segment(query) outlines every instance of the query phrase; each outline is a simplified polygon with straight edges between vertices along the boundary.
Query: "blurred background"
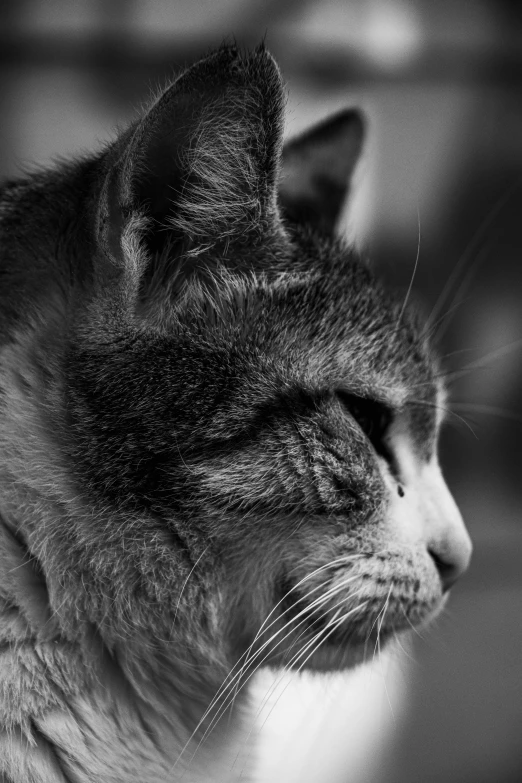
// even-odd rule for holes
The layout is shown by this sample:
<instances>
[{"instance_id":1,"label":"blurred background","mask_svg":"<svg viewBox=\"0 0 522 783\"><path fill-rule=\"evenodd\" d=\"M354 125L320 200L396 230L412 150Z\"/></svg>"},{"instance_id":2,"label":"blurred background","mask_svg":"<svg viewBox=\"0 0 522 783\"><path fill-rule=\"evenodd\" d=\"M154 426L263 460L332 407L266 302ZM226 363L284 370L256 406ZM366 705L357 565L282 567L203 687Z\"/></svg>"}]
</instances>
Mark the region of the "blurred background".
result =
<instances>
[{"instance_id":1,"label":"blurred background","mask_svg":"<svg viewBox=\"0 0 522 783\"><path fill-rule=\"evenodd\" d=\"M153 91L226 37L251 46L264 38L281 66L289 91L287 133L293 134L339 107L360 104L369 116L370 136L350 221L370 249L375 264L392 285L408 289L420 245L413 292L436 328L451 381L452 408L440 450L446 474L476 544L471 570L455 589L448 609L435 628L413 640L412 648L374 666L370 673L283 683L264 712L258 777L267 783L360 783L512 783L522 780L522 237L522 3L514 0L77 0L2 0L0 7L0 174L12 176L27 168L98 147L138 112ZM266 672L256 683L261 698L274 678Z\"/></svg>"}]
</instances>

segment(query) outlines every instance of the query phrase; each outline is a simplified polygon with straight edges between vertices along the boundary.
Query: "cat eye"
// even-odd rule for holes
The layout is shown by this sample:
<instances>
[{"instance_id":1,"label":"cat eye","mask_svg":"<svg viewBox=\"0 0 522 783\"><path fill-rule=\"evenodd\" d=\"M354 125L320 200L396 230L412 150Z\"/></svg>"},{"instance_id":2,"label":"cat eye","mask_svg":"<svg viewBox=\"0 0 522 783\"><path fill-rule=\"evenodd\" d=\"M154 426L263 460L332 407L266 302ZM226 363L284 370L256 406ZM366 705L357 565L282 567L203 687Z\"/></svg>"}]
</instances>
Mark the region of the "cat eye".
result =
<instances>
[{"instance_id":1,"label":"cat eye","mask_svg":"<svg viewBox=\"0 0 522 783\"><path fill-rule=\"evenodd\" d=\"M337 391L337 396L343 407L348 413L355 420L371 443L377 453L388 461L391 461L391 453L385 441L386 436L393 419L392 411L384 404L376 400L361 397L345 391Z\"/></svg>"}]
</instances>

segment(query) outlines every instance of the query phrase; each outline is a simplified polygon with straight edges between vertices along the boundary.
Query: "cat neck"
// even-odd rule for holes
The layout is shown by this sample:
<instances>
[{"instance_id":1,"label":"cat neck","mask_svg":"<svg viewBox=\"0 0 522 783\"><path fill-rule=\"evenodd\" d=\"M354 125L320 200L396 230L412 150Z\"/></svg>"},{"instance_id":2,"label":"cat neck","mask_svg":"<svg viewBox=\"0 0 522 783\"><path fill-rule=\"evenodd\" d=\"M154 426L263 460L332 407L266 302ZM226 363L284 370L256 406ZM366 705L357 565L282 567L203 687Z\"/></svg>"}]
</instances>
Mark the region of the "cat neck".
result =
<instances>
[{"instance_id":1,"label":"cat neck","mask_svg":"<svg viewBox=\"0 0 522 783\"><path fill-rule=\"evenodd\" d=\"M161 655L139 655L140 645L108 649L96 628L85 626L74 641L63 636L56 618L50 610L45 581L15 528L2 513L0 517L0 596L6 599L7 610L0 609L0 627L14 635L19 656L13 656L9 671L13 696L3 707L2 724L20 732L20 751L22 755L24 726L30 722L35 758L44 760L53 742L62 747L71 765L81 770L86 779L111 779L125 770L125 779L131 783L158 783L180 779L190 783L232 783L236 780L248 781L254 758L254 735L247 693L236 693L232 706L219 700L219 689L209 685L193 696L183 691L176 656L164 648ZM214 699L218 709L207 711ZM67 666L68 676L64 681L63 666ZM59 700L50 694L60 692ZM35 706L35 691L40 702ZM134 760L128 769L130 754ZM1 643L14 640L0 638ZM13 754L17 746L13 738Z\"/></svg>"}]
</instances>

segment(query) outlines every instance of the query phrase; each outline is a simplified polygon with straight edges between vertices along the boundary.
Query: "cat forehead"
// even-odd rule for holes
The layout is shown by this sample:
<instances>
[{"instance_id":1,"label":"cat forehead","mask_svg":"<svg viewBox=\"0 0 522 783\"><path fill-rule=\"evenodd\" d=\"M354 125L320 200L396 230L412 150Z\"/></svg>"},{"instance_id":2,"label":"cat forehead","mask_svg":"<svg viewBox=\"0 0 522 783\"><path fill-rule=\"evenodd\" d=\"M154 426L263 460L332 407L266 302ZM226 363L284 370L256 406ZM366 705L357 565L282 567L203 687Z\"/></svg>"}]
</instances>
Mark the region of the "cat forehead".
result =
<instances>
[{"instance_id":1,"label":"cat forehead","mask_svg":"<svg viewBox=\"0 0 522 783\"><path fill-rule=\"evenodd\" d=\"M324 256L310 263L298 255L296 266L288 271L256 272L246 275L221 272L212 279L210 288L197 284L191 287L175 308L177 313L174 335L182 335L182 341L190 352L202 355L216 351L230 362L232 354L244 366L276 374L281 379L299 381L311 387L324 384L344 384L363 393L370 392L401 406L415 385L423 397L435 397L434 367L430 349L409 313L400 315L401 304L381 287L368 268L351 249L337 246L330 257Z\"/></svg>"}]
</instances>

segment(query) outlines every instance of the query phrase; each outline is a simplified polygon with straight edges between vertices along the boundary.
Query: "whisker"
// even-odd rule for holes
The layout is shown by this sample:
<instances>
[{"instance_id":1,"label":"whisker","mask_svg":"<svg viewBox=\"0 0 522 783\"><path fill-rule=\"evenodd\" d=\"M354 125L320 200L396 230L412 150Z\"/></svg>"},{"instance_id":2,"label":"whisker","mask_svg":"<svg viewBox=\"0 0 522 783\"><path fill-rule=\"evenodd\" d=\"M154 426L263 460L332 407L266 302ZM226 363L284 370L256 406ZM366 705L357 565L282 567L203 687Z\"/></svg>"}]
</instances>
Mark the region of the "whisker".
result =
<instances>
[{"instance_id":1,"label":"whisker","mask_svg":"<svg viewBox=\"0 0 522 783\"><path fill-rule=\"evenodd\" d=\"M309 650L312 645L315 645L311 652L300 665L296 672L299 673L310 658L317 650L332 634L347 619L354 613L363 609L367 605L368 600L347 612L338 619L332 618L325 628L318 632L307 644L304 648L298 651L288 663L287 666L291 666L295 663ZM274 704L264 721L265 723L275 706ZM320 638L327 632L328 632L324 638ZM336 614L338 617L340 610ZM256 716L259 716L259 710ZM266 702L266 696L264 701Z\"/></svg>"},{"instance_id":2,"label":"whisker","mask_svg":"<svg viewBox=\"0 0 522 783\"><path fill-rule=\"evenodd\" d=\"M201 744L217 724L220 719L233 702L229 700L225 699L225 701L221 706L216 714L212 719L209 725L205 731L198 744L191 759L191 763L197 752ZM244 682L241 683L241 689L245 687L252 677L255 672L251 672ZM259 664L260 667L264 661L270 655L270 651ZM310 647L310 641L306 646L305 651ZM295 658L295 655L290 662L289 666ZM281 644L284 639L282 639L277 644ZM314 637L313 641L318 637ZM301 650L299 654L301 654Z\"/></svg>"},{"instance_id":3,"label":"whisker","mask_svg":"<svg viewBox=\"0 0 522 783\"><path fill-rule=\"evenodd\" d=\"M464 372L477 369L481 369L487 366L486 363L510 354L522 346L522 338L520 338L496 349L481 357L475 361L464 366L460 372Z\"/></svg>"},{"instance_id":4,"label":"whisker","mask_svg":"<svg viewBox=\"0 0 522 783\"><path fill-rule=\"evenodd\" d=\"M396 644L400 649L402 654L408 658L408 660L412 662L412 663L416 663L416 659L414 657L404 646L401 641L399 636L398 635L394 637L394 644Z\"/></svg>"},{"instance_id":5,"label":"whisker","mask_svg":"<svg viewBox=\"0 0 522 783\"><path fill-rule=\"evenodd\" d=\"M299 651L291 660L288 664L289 666L296 662L301 656L307 652L311 645L315 644L319 638L327 631L330 631L325 638L321 638L318 643L307 657L302 663L297 670L297 674L300 672L309 659L316 651L347 618L356 611L364 608L368 602L365 602L351 610L337 620L331 622L307 643L304 649ZM253 720L251 728L245 740L246 745L254 729L257 720L275 689L281 683L284 671L276 682L272 684L263 699L260 707L259 707ZM288 687L288 682L283 689L277 700L266 715L260 728L261 730L277 705L278 702ZM239 755L239 752L234 763L235 764ZM340 610L335 614L338 616Z\"/></svg>"},{"instance_id":6,"label":"whisker","mask_svg":"<svg viewBox=\"0 0 522 783\"><path fill-rule=\"evenodd\" d=\"M374 620L369 630L366 635L364 648L363 655L365 661L366 661L366 657L367 647L371 634L375 626L379 619L381 609L374 619ZM373 657L375 657L375 649L374 652Z\"/></svg>"},{"instance_id":7,"label":"whisker","mask_svg":"<svg viewBox=\"0 0 522 783\"><path fill-rule=\"evenodd\" d=\"M451 415L466 426L477 440L479 439L477 435L470 424L465 418L449 408L426 400L410 399L410 402L416 405L434 408L438 410L441 410L445 413Z\"/></svg>"},{"instance_id":8,"label":"whisker","mask_svg":"<svg viewBox=\"0 0 522 783\"><path fill-rule=\"evenodd\" d=\"M205 711L191 735L181 750L171 770L173 770L208 716L221 699L226 699L224 703L205 731L192 757L193 758L205 738L227 708L226 700L227 700L226 692L231 690L234 682L241 678L246 669L247 664L252 663L262 654L263 650L273 642L276 637L290 627L290 630L277 642L278 646L283 643L286 638L292 634L297 627L306 621L306 616L296 625L295 621L302 615L306 615L313 608L326 602L336 590L339 590L358 577L355 576L343 581L340 586L336 586L328 591L302 610L293 618L287 622L267 640L261 646L251 658L241 664L244 654L234 666L225 679ZM311 594L325 585L318 585L309 592L300 600L306 600ZM308 575L300 581L282 600L300 584L306 581L312 575ZM270 650L257 666L258 669L271 653ZM251 679L253 671L240 686L243 687ZM326 565L331 566L333 562L342 561L346 558L338 558ZM242 667L233 674L240 663ZM253 643L246 652L251 652ZM322 565L317 571L325 570ZM280 619L276 618L271 625ZM264 630L268 630L269 626Z\"/></svg>"},{"instance_id":9,"label":"whisker","mask_svg":"<svg viewBox=\"0 0 522 783\"><path fill-rule=\"evenodd\" d=\"M320 645L324 643L337 629L341 625L353 614L366 607L369 601L366 601L346 613L333 623L332 624L333 626L327 635L322 639L320 641L299 667L297 671L299 673L312 655L316 652ZM324 630L319 633L322 633L330 628L330 624L328 624Z\"/></svg>"},{"instance_id":10,"label":"whisker","mask_svg":"<svg viewBox=\"0 0 522 783\"><path fill-rule=\"evenodd\" d=\"M218 712L212 719L198 745L198 748L212 729L217 723L226 710L231 706L232 702L225 697L225 701L220 707ZM252 659L253 661L261 651L278 635L279 631L264 644ZM240 689L245 687L255 673L253 670L248 676L240 685ZM279 640L276 646L280 646L286 638L294 632L295 628L290 628L290 631L283 637ZM258 664L256 670L264 663L273 651L269 650L262 660ZM341 606L346 603L346 596L341 601L334 605L329 611ZM337 586L336 592L339 593L346 585L348 580L341 584L343 585ZM328 596L321 600L317 599L315 603L319 602L319 605L326 603L330 596ZM292 620L290 620L281 630L288 628L292 624ZM294 660L295 656L285 665L287 666L291 665ZM306 617L294 627L298 627L307 619ZM363 588L356 592L352 597L359 595ZM309 612L311 605L304 610L300 614L304 612ZM237 697L237 692L235 692L233 698ZM308 643L306 647L307 649L310 643ZM326 616L326 612L323 616Z\"/></svg>"},{"instance_id":11,"label":"whisker","mask_svg":"<svg viewBox=\"0 0 522 783\"><path fill-rule=\"evenodd\" d=\"M389 606L389 602L393 586L393 582L390 586L383 610L382 614L382 618L378 627L377 637L377 641L379 654L379 661L381 669L381 673L385 691L390 710L393 720L395 720L395 716L393 708L386 683L386 679L384 673L382 669L382 657L380 641L380 636L386 613Z\"/></svg>"},{"instance_id":12,"label":"whisker","mask_svg":"<svg viewBox=\"0 0 522 783\"><path fill-rule=\"evenodd\" d=\"M380 655L380 634L384 617L392 587L390 584L390 589L381 609L377 616L377 629L376 642L374 648L372 662L374 662L378 650Z\"/></svg>"},{"instance_id":13,"label":"whisker","mask_svg":"<svg viewBox=\"0 0 522 783\"><path fill-rule=\"evenodd\" d=\"M208 551L210 545L207 545L200 555L194 563L182 586L174 614L174 617L172 622L172 626L174 626L179 609L182 597L187 584L191 576L207 551Z\"/></svg>"},{"instance_id":14,"label":"whisker","mask_svg":"<svg viewBox=\"0 0 522 783\"><path fill-rule=\"evenodd\" d=\"M348 578L340 583L335 585L309 604L296 615L288 621L266 641L262 645L250 659L244 663L240 671L234 675L234 679L241 676L246 667L247 663L252 663L274 640L278 635L290 627L290 631L283 637L279 640L278 645L282 643L293 631L305 622L310 611L328 602L330 598L343 590L352 582L358 578L357 575ZM305 600L314 592L318 589L324 588L324 585L318 585L301 599L301 601ZM302 617L299 623L294 622ZM277 618L276 622L281 618ZM268 630L269 625L265 630ZM253 647L251 645L249 650Z\"/></svg>"},{"instance_id":15,"label":"whisker","mask_svg":"<svg viewBox=\"0 0 522 783\"><path fill-rule=\"evenodd\" d=\"M522 346L522 338L520 338L487 354L459 369L446 373L441 374L439 377L443 380L446 385L450 385L455 381L470 374L472 372L490 369L492 362L496 359L510 354ZM431 385L431 382L424 382L420 384L415 384L415 388L419 388Z\"/></svg>"},{"instance_id":16,"label":"whisker","mask_svg":"<svg viewBox=\"0 0 522 783\"><path fill-rule=\"evenodd\" d=\"M281 604L288 598L290 594L303 584L304 584L318 574L335 566L341 564L348 564L361 557L361 555L346 555L335 559L324 564L308 574L296 583L276 604L269 613L261 625L247 651L243 655L247 655L247 660L245 664L248 662L248 656L253 647L263 631L266 631L276 623L280 618L275 618L267 627L265 624ZM301 600L307 600L313 593L322 588L324 588L324 584L318 584L302 597Z\"/></svg>"},{"instance_id":17,"label":"whisker","mask_svg":"<svg viewBox=\"0 0 522 783\"><path fill-rule=\"evenodd\" d=\"M273 608L257 632L247 651L242 655L245 659L240 669L232 678L236 680L235 691L232 704L237 696L241 681L241 677L247 668L266 647L287 627L304 614L304 615L312 609L328 600L331 594L343 589L357 577L350 577L340 584L335 586L308 605L300 612L267 640L263 644L256 652L254 656L250 658L250 653L262 632L267 630L280 620L278 616L265 628L265 623L281 603L286 600L292 591L318 573L340 563L347 564L353 561L357 556L343 556L320 567L303 578L287 592ZM320 583L299 599L304 602L315 592L325 586ZM292 633L292 629L280 640L279 644ZM299 627L306 620L305 616L295 627Z\"/></svg>"},{"instance_id":18,"label":"whisker","mask_svg":"<svg viewBox=\"0 0 522 783\"><path fill-rule=\"evenodd\" d=\"M355 554L353 555L345 555L328 562L324 564L305 576L290 589L277 603L272 609L263 622L256 634L246 654L250 652L262 632L267 630L279 620L279 616L267 626L264 625L281 604L287 599L291 592L295 591L298 587L305 583L318 574L335 566L342 564L348 565L356 559L360 559L362 555ZM324 588L324 584L319 584L303 596L301 600L306 600L315 592L319 589Z\"/></svg>"},{"instance_id":19,"label":"whisker","mask_svg":"<svg viewBox=\"0 0 522 783\"><path fill-rule=\"evenodd\" d=\"M464 348L460 349L454 350L440 356L440 360L444 361L457 355L463 354L464 353L468 353L474 349L472 348Z\"/></svg>"},{"instance_id":20,"label":"whisker","mask_svg":"<svg viewBox=\"0 0 522 783\"><path fill-rule=\"evenodd\" d=\"M340 614L342 605L346 603L344 599L333 607L339 607L326 627L313 636L312 639L289 660L285 662L285 667L278 678L274 681L265 694L252 721L252 725L246 740L247 742L259 717L263 711L268 701L281 681L288 668L316 642L317 638L327 630L330 626L332 621L336 619ZM304 633L301 633L293 643L291 647L295 647L297 643ZM275 706L275 704L266 717L263 726ZM322 619L327 616L326 612L318 618ZM362 591L358 591L356 595Z\"/></svg>"},{"instance_id":21,"label":"whisker","mask_svg":"<svg viewBox=\"0 0 522 783\"><path fill-rule=\"evenodd\" d=\"M410 619L407 615L400 601L398 605L403 614L403 615L411 629L416 633L418 637L424 641L424 638L417 627L412 623Z\"/></svg>"},{"instance_id":22,"label":"whisker","mask_svg":"<svg viewBox=\"0 0 522 783\"><path fill-rule=\"evenodd\" d=\"M461 282L457 288L452 299L451 306L447 309L447 314L453 317L446 318L437 331L436 336L437 343L441 341L452 322L454 313L466 300L466 295L481 265L491 251L491 244L489 244L481 249L478 254L474 263L464 276Z\"/></svg>"},{"instance_id":23,"label":"whisker","mask_svg":"<svg viewBox=\"0 0 522 783\"><path fill-rule=\"evenodd\" d=\"M408 288L399 314L395 328L395 335L400 327L401 320L409 299L417 270L420 254L420 241L421 237L420 216L418 206L417 207L418 236L416 257L413 270Z\"/></svg>"},{"instance_id":24,"label":"whisker","mask_svg":"<svg viewBox=\"0 0 522 783\"><path fill-rule=\"evenodd\" d=\"M421 334L421 340L426 341L433 341L436 343L440 341L441 330L437 328L446 321L466 300L462 300L453 304L453 305L433 322L431 323L426 323Z\"/></svg>"},{"instance_id":25,"label":"whisker","mask_svg":"<svg viewBox=\"0 0 522 783\"><path fill-rule=\"evenodd\" d=\"M496 406L491 405L474 403L453 402L450 404L460 410L473 412L481 414L494 416L508 420L522 423L522 415L513 411Z\"/></svg>"},{"instance_id":26,"label":"whisker","mask_svg":"<svg viewBox=\"0 0 522 783\"><path fill-rule=\"evenodd\" d=\"M495 204L486 219L481 225L466 247L452 271L427 320L426 326L429 326L438 316L445 304L453 286L457 280L463 269L488 230L500 212L521 184L522 180L519 178Z\"/></svg>"},{"instance_id":27,"label":"whisker","mask_svg":"<svg viewBox=\"0 0 522 783\"><path fill-rule=\"evenodd\" d=\"M221 685L205 711L191 735L186 742L173 765L172 770L176 767L183 755L201 727L219 701L223 700L223 704L205 731L192 757L193 758L197 750L217 721L228 707L226 693L234 687L233 683L242 677L248 664L252 664L274 640L278 636L288 630L277 642L277 646L281 645L296 629L306 621L306 615L313 609L324 604L338 593L345 589L348 584L355 580L357 576L348 576L345 580L329 589L302 610L267 639L250 659L242 660L251 653L254 641L232 668ZM266 627L265 624L276 608L298 587L310 580L315 575L340 564L348 564L364 556L357 553L346 554L324 564L305 576L291 588L271 611L256 634L256 641L264 629L264 632L280 620L279 616ZM324 588L324 584L318 584L299 599L306 600L319 589ZM256 671L270 655L272 651L268 652L256 666ZM249 681L255 672L253 670L241 685L241 689ZM234 692L236 697L239 689ZM297 624L295 621L302 618ZM345 597L340 604L345 602Z\"/></svg>"}]
</instances>

